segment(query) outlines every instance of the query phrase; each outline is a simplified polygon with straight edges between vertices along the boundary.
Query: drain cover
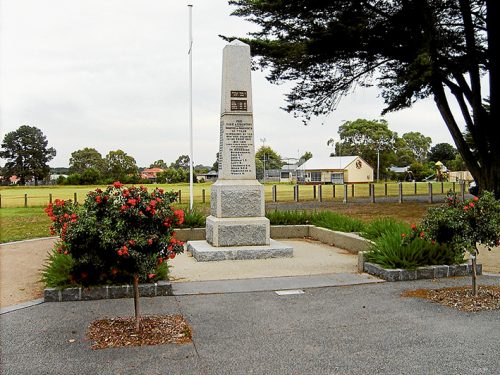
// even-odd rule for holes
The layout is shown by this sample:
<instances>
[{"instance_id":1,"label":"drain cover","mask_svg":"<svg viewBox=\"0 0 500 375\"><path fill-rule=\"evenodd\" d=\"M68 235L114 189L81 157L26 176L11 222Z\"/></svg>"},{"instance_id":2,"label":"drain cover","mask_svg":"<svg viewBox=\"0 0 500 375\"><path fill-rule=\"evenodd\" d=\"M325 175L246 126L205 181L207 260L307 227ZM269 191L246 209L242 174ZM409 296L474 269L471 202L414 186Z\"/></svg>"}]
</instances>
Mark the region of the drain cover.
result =
<instances>
[{"instance_id":1,"label":"drain cover","mask_svg":"<svg viewBox=\"0 0 500 375\"><path fill-rule=\"evenodd\" d=\"M277 293L275 294L282 296L287 295L291 295L304 294L304 291L302 290L279 290L274 292Z\"/></svg>"}]
</instances>

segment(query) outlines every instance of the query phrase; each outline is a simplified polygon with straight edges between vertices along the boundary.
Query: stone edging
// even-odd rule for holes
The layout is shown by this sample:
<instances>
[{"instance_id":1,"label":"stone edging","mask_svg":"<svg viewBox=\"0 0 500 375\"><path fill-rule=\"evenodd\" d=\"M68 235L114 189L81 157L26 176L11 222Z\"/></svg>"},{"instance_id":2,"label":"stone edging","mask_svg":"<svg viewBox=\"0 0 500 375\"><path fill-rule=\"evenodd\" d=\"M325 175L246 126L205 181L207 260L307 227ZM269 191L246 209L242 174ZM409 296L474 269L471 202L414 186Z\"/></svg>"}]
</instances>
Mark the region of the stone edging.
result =
<instances>
[{"instance_id":1,"label":"stone edging","mask_svg":"<svg viewBox=\"0 0 500 375\"><path fill-rule=\"evenodd\" d=\"M385 269L377 264L367 262L363 262L363 271L388 281L405 281L421 279L429 279L458 276L466 276L472 274L472 265L468 264L450 265L438 265L419 267L413 270L403 269ZM477 263L476 270L478 275L482 275L482 265Z\"/></svg>"},{"instance_id":2,"label":"stone edging","mask_svg":"<svg viewBox=\"0 0 500 375\"><path fill-rule=\"evenodd\" d=\"M82 287L68 288L64 289L48 288L44 290L44 302L54 302L77 301L104 299L129 298L133 297L133 285L113 285L111 286L105 286L86 288ZM141 284L139 286L139 293L141 297L169 296L173 295L171 282L165 281L158 281L157 283Z\"/></svg>"}]
</instances>

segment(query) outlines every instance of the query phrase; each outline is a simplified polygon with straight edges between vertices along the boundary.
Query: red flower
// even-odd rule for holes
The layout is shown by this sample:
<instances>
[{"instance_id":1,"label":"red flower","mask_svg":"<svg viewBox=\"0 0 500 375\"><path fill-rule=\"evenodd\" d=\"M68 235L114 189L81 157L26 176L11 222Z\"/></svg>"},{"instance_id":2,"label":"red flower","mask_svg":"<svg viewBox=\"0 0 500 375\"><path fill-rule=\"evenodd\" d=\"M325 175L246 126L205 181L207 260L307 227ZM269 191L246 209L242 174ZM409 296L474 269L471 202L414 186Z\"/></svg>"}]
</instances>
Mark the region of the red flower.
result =
<instances>
[{"instance_id":1,"label":"red flower","mask_svg":"<svg viewBox=\"0 0 500 375\"><path fill-rule=\"evenodd\" d=\"M401 236L402 237L406 237L406 233L402 233Z\"/></svg>"},{"instance_id":2,"label":"red flower","mask_svg":"<svg viewBox=\"0 0 500 375\"><path fill-rule=\"evenodd\" d=\"M473 200L477 202L479 199L476 195L475 197L474 195Z\"/></svg>"},{"instance_id":3,"label":"red flower","mask_svg":"<svg viewBox=\"0 0 500 375\"><path fill-rule=\"evenodd\" d=\"M473 208L475 206L473 202L470 202L469 205L469 207Z\"/></svg>"},{"instance_id":4,"label":"red flower","mask_svg":"<svg viewBox=\"0 0 500 375\"><path fill-rule=\"evenodd\" d=\"M465 211L467 211L469 208L469 206L464 206L463 209Z\"/></svg>"},{"instance_id":5,"label":"red flower","mask_svg":"<svg viewBox=\"0 0 500 375\"><path fill-rule=\"evenodd\" d=\"M123 255L123 253L121 249L120 248L117 252L118 255L121 256Z\"/></svg>"},{"instance_id":6,"label":"red flower","mask_svg":"<svg viewBox=\"0 0 500 375\"><path fill-rule=\"evenodd\" d=\"M128 199L127 203L132 206L135 206L137 202L135 199Z\"/></svg>"},{"instance_id":7,"label":"red flower","mask_svg":"<svg viewBox=\"0 0 500 375\"><path fill-rule=\"evenodd\" d=\"M131 194L130 193L128 189L124 189L122 193L123 197L127 197Z\"/></svg>"},{"instance_id":8,"label":"red flower","mask_svg":"<svg viewBox=\"0 0 500 375\"><path fill-rule=\"evenodd\" d=\"M148 245L152 245L153 244L153 240L152 239L148 239L147 241Z\"/></svg>"},{"instance_id":9,"label":"red flower","mask_svg":"<svg viewBox=\"0 0 500 375\"><path fill-rule=\"evenodd\" d=\"M114 276L119 272L118 269L114 268L111 269L111 274Z\"/></svg>"},{"instance_id":10,"label":"red flower","mask_svg":"<svg viewBox=\"0 0 500 375\"><path fill-rule=\"evenodd\" d=\"M170 259L174 259L176 255L173 251L169 256Z\"/></svg>"},{"instance_id":11,"label":"red flower","mask_svg":"<svg viewBox=\"0 0 500 375\"><path fill-rule=\"evenodd\" d=\"M177 219L177 224L179 225L183 223L184 221L184 211L182 210L175 210L174 213Z\"/></svg>"},{"instance_id":12,"label":"red flower","mask_svg":"<svg viewBox=\"0 0 500 375\"><path fill-rule=\"evenodd\" d=\"M411 228L412 230L416 230L417 228L416 224L412 223L414 224L411 224Z\"/></svg>"},{"instance_id":13,"label":"red flower","mask_svg":"<svg viewBox=\"0 0 500 375\"><path fill-rule=\"evenodd\" d=\"M131 246L135 246L136 242L136 241L132 239L128 241L130 242L129 243Z\"/></svg>"},{"instance_id":14,"label":"red flower","mask_svg":"<svg viewBox=\"0 0 500 375\"><path fill-rule=\"evenodd\" d=\"M99 205L102 201L102 200L100 196L96 196L95 200Z\"/></svg>"},{"instance_id":15,"label":"red flower","mask_svg":"<svg viewBox=\"0 0 500 375\"><path fill-rule=\"evenodd\" d=\"M420 236L422 239L425 235L425 234L422 230L422 232L420 232Z\"/></svg>"},{"instance_id":16,"label":"red flower","mask_svg":"<svg viewBox=\"0 0 500 375\"><path fill-rule=\"evenodd\" d=\"M150 273L149 275L148 273L148 278L151 279L155 277L156 275L157 274Z\"/></svg>"},{"instance_id":17,"label":"red flower","mask_svg":"<svg viewBox=\"0 0 500 375\"><path fill-rule=\"evenodd\" d=\"M117 181L115 182L114 182L113 186L118 189L122 187L124 185L118 181Z\"/></svg>"}]
</instances>

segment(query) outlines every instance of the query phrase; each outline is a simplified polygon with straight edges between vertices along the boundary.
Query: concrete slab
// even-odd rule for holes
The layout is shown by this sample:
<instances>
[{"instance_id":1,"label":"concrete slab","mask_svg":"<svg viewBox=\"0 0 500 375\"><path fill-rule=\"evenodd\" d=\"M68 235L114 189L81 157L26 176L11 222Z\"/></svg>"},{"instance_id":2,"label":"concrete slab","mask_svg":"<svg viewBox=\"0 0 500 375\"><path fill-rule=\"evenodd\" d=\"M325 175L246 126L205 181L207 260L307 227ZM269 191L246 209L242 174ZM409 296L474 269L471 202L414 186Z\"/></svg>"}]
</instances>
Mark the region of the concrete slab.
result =
<instances>
[{"instance_id":1,"label":"concrete slab","mask_svg":"<svg viewBox=\"0 0 500 375\"><path fill-rule=\"evenodd\" d=\"M227 260L216 262L198 262L187 253L181 254L169 262L169 277L172 282L183 281L197 281L220 280L268 277L303 276L338 273L357 273L357 256L345 250L316 241L315 240L284 240L280 242L293 248L293 258L253 259L243 261L237 260Z\"/></svg>"},{"instance_id":2,"label":"concrete slab","mask_svg":"<svg viewBox=\"0 0 500 375\"><path fill-rule=\"evenodd\" d=\"M189 241L187 245L187 249L198 262L218 261L227 260L242 260L257 259L280 258L293 257L293 249L292 247L277 241L270 239L270 245L236 246L232 246L216 247L203 240L199 241Z\"/></svg>"}]
</instances>

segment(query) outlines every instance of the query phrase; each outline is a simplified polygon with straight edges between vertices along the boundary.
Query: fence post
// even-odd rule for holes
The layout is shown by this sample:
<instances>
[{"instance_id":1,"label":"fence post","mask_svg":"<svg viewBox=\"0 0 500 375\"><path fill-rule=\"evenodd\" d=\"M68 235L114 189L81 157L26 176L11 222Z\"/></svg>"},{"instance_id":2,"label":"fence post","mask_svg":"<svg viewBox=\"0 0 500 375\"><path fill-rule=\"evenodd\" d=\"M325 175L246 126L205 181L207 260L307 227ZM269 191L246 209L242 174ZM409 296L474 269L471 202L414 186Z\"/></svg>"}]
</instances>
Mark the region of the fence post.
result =
<instances>
[{"instance_id":1,"label":"fence post","mask_svg":"<svg viewBox=\"0 0 500 375\"><path fill-rule=\"evenodd\" d=\"M444 182L441 182L441 194L445 193L444 192Z\"/></svg>"},{"instance_id":2,"label":"fence post","mask_svg":"<svg viewBox=\"0 0 500 375\"><path fill-rule=\"evenodd\" d=\"M273 185L272 188L272 201L275 202L276 202L277 198L276 189L277 188L276 185Z\"/></svg>"},{"instance_id":3,"label":"fence post","mask_svg":"<svg viewBox=\"0 0 500 375\"><path fill-rule=\"evenodd\" d=\"M28 205L27 201L28 203L28 198L27 194L24 194L24 206L26 209Z\"/></svg>"},{"instance_id":4,"label":"fence post","mask_svg":"<svg viewBox=\"0 0 500 375\"><path fill-rule=\"evenodd\" d=\"M1 197L1 193L0 195L0 209L1 207L2 201Z\"/></svg>"},{"instance_id":5,"label":"fence post","mask_svg":"<svg viewBox=\"0 0 500 375\"><path fill-rule=\"evenodd\" d=\"M462 201L465 201L465 187L466 185L464 180L461 184L461 189Z\"/></svg>"},{"instance_id":6,"label":"fence post","mask_svg":"<svg viewBox=\"0 0 500 375\"><path fill-rule=\"evenodd\" d=\"M351 193L352 197L355 197L355 188L354 184L350 185L352 186L352 195Z\"/></svg>"},{"instance_id":7,"label":"fence post","mask_svg":"<svg viewBox=\"0 0 500 375\"><path fill-rule=\"evenodd\" d=\"M456 186L455 188L456 183L454 182L452 182L452 191L455 192Z\"/></svg>"},{"instance_id":8,"label":"fence post","mask_svg":"<svg viewBox=\"0 0 500 375\"><path fill-rule=\"evenodd\" d=\"M178 194L178 199L179 203L182 203L181 189L180 191L179 189Z\"/></svg>"},{"instance_id":9,"label":"fence post","mask_svg":"<svg viewBox=\"0 0 500 375\"><path fill-rule=\"evenodd\" d=\"M370 182L369 187L371 199L371 203L375 203L375 186L372 182L371 184Z\"/></svg>"},{"instance_id":10,"label":"fence post","mask_svg":"<svg viewBox=\"0 0 500 375\"><path fill-rule=\"evenodd\" d=\"M202 203L205 203L206 199L205 194L205 189L202 189Z\"/></svg>"},{"instance_id":11,"label":"fence post","mask_svg":"<svg viewBox=\"0 0 500 375\"><path fill-rule=\"evenodd\" d=\"M322 202L323 201L322 196L322 185L320 185L322 184L318 185L318 197L320 202Z\"/></svg>"},{"instance_id":12,"label":"fence post","mask_svg":"<svg viewBox=\"0 0 500 375\"><path fill-rule=\"evenodd\" d=\"M298 202L299 200L299 185L297 184L298 185L294 185L294 198L295 202Z\"/></svg>"},{"instance_id":13,"label":"fence post","mask_svg":"<svg viewBox=\"0 0 500 375\"><path fill-rule=\"evenodd\" d=\"M333 189L332 194L334 199L336 195L334 194L336 194L335 189L336 185L334 184L332 184Z\"/></svg>"},{"instance_id":14,"label":"fence post","mask_svg":"<svg viewBox=\"0 0 500 375\"><path fill-rule=\"evenodd\" d=\"M316 190L316 186L318 185L313 185L313 198L315 201L317 197Z\"/></svg>"},{"instance_id":15,"label":"fence post","mask_svg":"<svg viewBox=\"0 0 500 375\"><path fill-rule=\"evenodd\" d=\"M402 182L399 182L398 185L398 202L401 203L403 202L403 186Z\"/></svg>"},{"instance_id":16,"label":"fence post","mask_svg":"<svg viewBox=\"0 0 500 375\"><path fill-rule=\"evenodd\" d=\"M428 184L428 201L429 203L433 203L433 191L432 184L430 181Z\"/></svg>"},{"instance_id":17,"label":"fence post","mask_svg":"<svg viewBox=\"0 0 500 375\"><path fill-rule=\"evenodd\" d=\"M77 201L77 194L75 191L74 196L74 204L75 204L79 203Z\"/></svg>"},{"instance_id":18,"label":"fence post","mask_svg":"<svg viewBox=\"0 0 500 375\"><path fill-rule=\"evenodd\" d=\"M388 182L384 183L384 195L387 197L388 190L387 183Z\"/></svg>"},{"instance_id":19,"label":"fence post","mask_svg":"<svg viewBox=\"0 0 500 375\"><path fill-rule=\"evenodd\" d=\"M51 205L53 200L52 197L52 193L50 193L49 196L49 202Z\"/></svg>"},{"instance_id":20,"label":"fence post","mask_svg":"<svg viewBox=\"0 0 500 375\"><path fill-rule=\"evenodd\" d=\"M417 182L414 182L414 195L417 195Z\"/></svg>"},{"instance_id":21,"label":"fence post","mask_svg":"<svg viewBox=\"0 0 500 375\"><path fill-rule=\"evenodd\" d=\"M344 186L344 192L343 203L347 203L348 199L348 185L346 184L342 185Z\"/></svg>"}]
</instances>

